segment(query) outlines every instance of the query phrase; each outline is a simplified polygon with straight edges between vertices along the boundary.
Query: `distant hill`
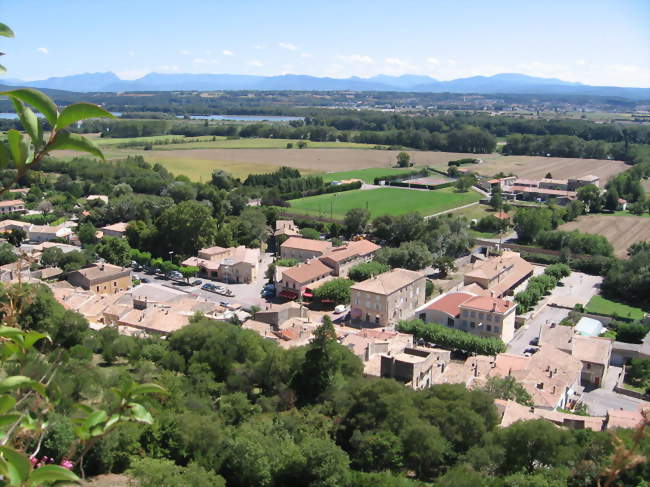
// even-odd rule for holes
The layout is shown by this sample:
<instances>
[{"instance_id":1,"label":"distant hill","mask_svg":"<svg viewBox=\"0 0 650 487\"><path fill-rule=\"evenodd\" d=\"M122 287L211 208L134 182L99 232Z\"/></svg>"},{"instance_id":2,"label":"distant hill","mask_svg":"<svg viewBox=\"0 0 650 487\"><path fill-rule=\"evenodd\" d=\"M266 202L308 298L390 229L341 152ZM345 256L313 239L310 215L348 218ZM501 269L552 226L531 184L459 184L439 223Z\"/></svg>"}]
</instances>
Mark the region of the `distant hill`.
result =
<instances>
[{"instance_id":1,"label":"distant hill","mask_svg":"<svg viewBox=\"0 0 650 487\"><path fill-rule=\"evenodd\" d=\"M633 88L592 86L550 78L542 78L513 73L498 74L493 76L477 76L446 81L440 81L430 77L417 75L407 75L399 76L379 75L369 78L352 77L343 79L290 74L277 76L266 76L223 74L172 74L150 73L136 80L122 80L112 72L102 73L90 73L26 82L15 79L2 80L3 85L24 86L81 92L165 91L210 90L275 90L330 91L350 90L355 91L408 91L413 92L499 94L507 93L520 94L581 95L621 97L637 100L650 98L650 88Z\"/></svg>"}]
</instances>

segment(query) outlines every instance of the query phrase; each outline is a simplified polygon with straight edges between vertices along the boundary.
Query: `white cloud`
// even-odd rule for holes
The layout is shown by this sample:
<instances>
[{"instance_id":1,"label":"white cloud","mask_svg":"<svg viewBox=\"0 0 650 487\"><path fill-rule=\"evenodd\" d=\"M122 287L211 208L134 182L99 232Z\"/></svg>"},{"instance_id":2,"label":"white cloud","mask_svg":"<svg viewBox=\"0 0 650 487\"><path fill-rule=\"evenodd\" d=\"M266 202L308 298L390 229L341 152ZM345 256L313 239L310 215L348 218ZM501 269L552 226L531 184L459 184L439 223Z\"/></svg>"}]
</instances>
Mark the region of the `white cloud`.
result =
<instances>
[{"instance_id":1,"label":"white cloud","mask_svg":"<svg viewBox=\"0 0 650 487\"><path fill-rule=\"evenodd\" d=\"M215 59L195 58L191 61L195 64L217 64L218 62L219 61Z\"/></svg>"},{"instance_id":2,"label":"white cloud","mask_svg":"<svg viewBox=\"0 0 650 487\"><path fill-rule=\"evenodd\" d=\"M261 61L257 60L252 60L247 63L247 64L254 67L262 67L263 65L263 63Z\"/></svg>"},{"instance_id":3,"label":"white cloud","mask_svg":"<svg viewBox=\"0 0 650 487\"><path fill-rule=\"evenodd\" d=\"M180 55L188 56L192 54L191 51L187 50L180 50L178 51Z\"/></svg>"},{"instance_id":4,"label":"white cloud","mask_svg":"<svg viewBox=\"0 0 650 487\"><path fill-rule=\"evenodd\" d=\"M132 70L126 69L128 70L120 70L116 71L116 75L121 79L126 80L134 80L143 77L151 71L148 69L130 69Z\"/></svg>"},{"instance_id":5,"label":"white cloud","mask_svg":"<svg viewBox=\"0 0 650 487\"><path fill-rule=\"evenodd\" d=\"M277 44L279 47L292 51L294 51L298 49L294 44L281 42Z\"/></svg>"},{"instance_id":6,"label":"white cloud","mask_svg":"<svg viewBox=\"0 0 650 487\"><path fill-rule=\"evenodd\" d=\"M301 57L306 58L311 58L313 57L312 54L308 53L303 53L302 52Z\"/></svg>"},{"instance_id":7,"label":"white cloud","mask_svg":"<svg viewBox=\"0 0 650 487\"><path fill-rule=\"evenodd\" d=\"M451 59L447 61L449 65L456 65L456 61L453 59Z\"/></svg>"},{"instance_id":8,"label":"white cloud","mask_svg":"<svg viewBox=\"0 0 650 487\"><path fill-rule=\"evenodd\" d=\"M263 45L258 44L253 46L253 49L262 50L260 49L265 49L266 47L267 46Z\"/></svg>"},{"instance_id":9,"label":"white cloud","mask_svg":"<svg viewBox=\"0 0 650 487\"><path fill-rule=\"evenodd\" d=\"M390 65L406 67L410 65L406 62L398 58L385 58L384 61L385 63Z\"/></svg>"},{"instance_id":10,"label":"white cloud","mask_svg":"<svg viewBox=\"0 0 650 487\"><path fill-rule=\"evenodd\" d=\"M40 53L45 55L49 54L49 50L47 48L43 47L40 47L35 50Z\"/></svg>"},{"instance_id":11,"label":"white cloud","mask_svg":"<svg viewBox=\"0 0 650 487\"><path fill-rule=\"evenodd\" d=\"M231 51L226 49L222 51L222 54L226 56L234 56L234 53Z\"/></svg>"},{"instance_id":12,"label":"white cloud","mask_svg":"<svg viewBox=\"0 0 650 487\"><path fill-rule=\"evenodd\" d=\"M367 64L374 64L374 60L370 56L364 55L341 55L343 56L338 56L338 58L348 63Z\"/></svg>"},{"instance_id":13,"label":"white cloud","mask_svg":"<svg viewBox=\"0 0 650 487\"><path fill-rule=\"evenodd\" d=\"M136 55L135 51L131 50L130 50L127 52L128 56L133 57Z\"/></svg>"},{"instance_id":14,"label":"white cloud","mask_svg":"<svg viewBox=\"0 0 650 487\"><path fill-rule=\"evenodd\" d=\"M427 63L435 65L437 65L441 62L436 58L432 57L428 57L430 58L427 58Z\"/></svg>"},{"instance_id":15,"label":"white cloud","mask_svg":"<svg viewBox=\"0 0 650 487\"><path fill-rule=\"evenodd\" d=\"M576 60L576 64L580 66L582 66L586 65L586 61L582 59L578 59L580 60Z\"/></svg>"},{"instance_id":16,"label":"white cloud","mask_svg":"<svg viewBox=\"0 0 650 487\"><path fill-rule=\"evenodd\" d=\"M158 67L158 69L164 72L177 72L181 69L176 65L162 65Z\"/></svg>"}]
</instances>

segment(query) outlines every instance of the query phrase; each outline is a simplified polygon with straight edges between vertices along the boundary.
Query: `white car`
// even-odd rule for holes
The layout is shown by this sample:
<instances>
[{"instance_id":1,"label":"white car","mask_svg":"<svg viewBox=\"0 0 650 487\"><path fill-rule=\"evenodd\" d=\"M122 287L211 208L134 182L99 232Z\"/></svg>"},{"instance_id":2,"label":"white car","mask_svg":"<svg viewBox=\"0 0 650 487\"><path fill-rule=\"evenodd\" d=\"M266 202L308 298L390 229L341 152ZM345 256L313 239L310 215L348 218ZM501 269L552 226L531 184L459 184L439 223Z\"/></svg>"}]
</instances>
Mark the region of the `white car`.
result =
<instances>
[{"instance_id":1,"label":"white car","mask_svg":"<svg viewBox=\"0 0 650 487\"><path fill-rule=\"evenodd\" d=\"M339 305L334 308L334 313L339 314L343 313L346 311L347 307L344 305Z\"/></svg>"}]
</instances>

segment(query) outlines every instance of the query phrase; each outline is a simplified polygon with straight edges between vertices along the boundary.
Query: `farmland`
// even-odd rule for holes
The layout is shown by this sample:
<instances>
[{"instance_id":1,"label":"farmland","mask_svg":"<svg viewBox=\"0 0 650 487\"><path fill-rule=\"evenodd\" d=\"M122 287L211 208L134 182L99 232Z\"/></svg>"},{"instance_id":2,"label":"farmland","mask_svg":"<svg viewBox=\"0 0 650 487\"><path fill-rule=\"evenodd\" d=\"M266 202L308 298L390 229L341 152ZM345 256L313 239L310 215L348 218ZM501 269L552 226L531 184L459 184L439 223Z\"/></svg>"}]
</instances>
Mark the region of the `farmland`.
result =
<instances>
[{"instance_id":1,"label":"farmland","mask_svg":"<svg viewBox=\"0 0 650 487\"><path fill-rule=\"evenodd\" d=\"M634 216L594 215L586 215L573 222L566 223L559 228L562 230L577 230L588 233L603 235L611 242L614 247L616 256L621 257L625 257L628 248L635 242L646 240L650 240L650 218L642 218Z\"/></svg>"},{"instance_id":2,"label":"farmland","mask_svg":"<svg viewBox=\"0 0 650 487\"><path fill-rule=\"evenodd\" d=\"M309 142L306 149L296 149L296 140L255 138L228 139L224 137L194 137L183 143L155 145L162 140L180 140L180 136L159 136L159 137L95 139L109 159L124 158L129 155L140 155L150 162L158 162L177 174L183 174L194 180L206 180L215 169L225 170L237 177L245 177L251 173L271 172L284 165L300 169L303 173L349 172L348 177L358 177L351 174L362 169L382 168L380 175L400 170L393 168L399 151L376 149L374 145L343 142ZM604 182L627 167L622 161L526 156L504 156L498 153L469 156L482 159L483 163L466 167L488 177L500 172L513 173L524 178L541 178L550 172L554 178L564 178L595 174ZM448 161L468 157L468 154L448 152L422 151L408 151L415 166L430 166L446 170ZM141 147L117 147L122 144L153 143L152 150L145 150ZM370 183L376 176L370 171L361 178ZM70 151L57 151L57 156L72 156L77 154ZM294 143L294 149L286 149L287 143ZM344 177L340 173L337 178Z\"/></svg>"},{"instance_id":3,"label":"farmland","mask_svg":"<svg viewBox=\"0 0 650 487\"><path fill-rule=\"evenodd\" d=\"M423 191L395 188L378 188L369 190L356 190L308 197L290 201L290 207L288 211L302 214L327 217L331 216L336 219L342 219L349 210L355 208L367 208L373 218L385 214L398 215L412 211L416 211L424 215L429 215L478 201L481 197L478 193L471 191L464 193L457 193L452 187L433 191Z\"/></svg>"}]
</instances>

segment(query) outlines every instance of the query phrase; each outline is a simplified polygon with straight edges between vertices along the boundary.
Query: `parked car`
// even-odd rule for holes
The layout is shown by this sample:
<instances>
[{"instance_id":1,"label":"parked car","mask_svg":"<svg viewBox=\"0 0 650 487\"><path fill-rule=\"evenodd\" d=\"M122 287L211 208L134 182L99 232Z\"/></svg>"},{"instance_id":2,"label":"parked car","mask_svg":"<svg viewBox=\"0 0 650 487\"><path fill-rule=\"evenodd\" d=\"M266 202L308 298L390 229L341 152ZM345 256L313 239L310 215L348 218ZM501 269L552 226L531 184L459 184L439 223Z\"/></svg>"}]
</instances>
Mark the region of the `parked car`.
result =
<instances>
[{"instance_id":1,"label":"parked car","mask_svg":"<svg viewBox=\"0 0 650 487\"><path fill-rule=\"evenodd\" d=\"M198 286L202 284L202 280L198 280L198 279L193 281L189 284L192 286Z\"/></svg>"},{"instance_id":2,"label":"parked car","mask_svg":"<svg viewBox=\"0 0 650 487\"><path fill-rule=\"evenodd\" d=\"M262 297L265 298L269 298L275 296L275 292L268 289L264 289L262 292Z\"/></svg>"},{"instance_id":3,"label":"parked car","mask_svg":"<svg viewBox=\"0 0 650 487\"><path fill-rule=\"evenodd\" d=\"M530 339L529 345L538 346L539 344L539 337L534 337L531 341Z\"/></svg>"},{"instance_id":4,"label":"parked car","mask_svg":"<svg viewBox=\"0 0 650 487\"><path fill-rule=\"evenodd\" d=\"M231 290L226 288L222 286L218 286L216 290L217 293L222 295L230 297L234 296L234 294Z\"/></svg>"},{"instance_id":5,"label":"parked car","mask_svg":"<svg viewBox=\"0 0 650 487\"><path fill-rule=\"evenodd\" d=\"M343 313L346 311L347 307L344 305L337 305L334 309L334 313L339 314Z\"/></svg>"},{"instance_id":6,"label":"parked car","mask_svg":"<svg viewBox=\"0 0 650 487\"><path fill-rule=\"evenodd\" d=\"M216 287L214 284L210 283L206 283L201 286L201 289L212 292L216 292Z\"/></svg>"},{"instance_id":7,"label":"parked car","mask_svg":"<svg viewBox=\"0 0 650 487\"><path fill-rule=\"evenodd\" d=\"M539 351L539 348L537 347L528 347L524 352L525 355L527 353L532 355L533 354Z\"/></svg>"},{"instance_id":8,"label":"parked car","mask_svg":"<svg viewBox=\"0 0 650 487\"><path fill-rule=\"evenodd\" d=\"M146 278L141 278L140 281L142 283L149 283L150 281L150 279Z\"/></svg>"}]
</instances>

